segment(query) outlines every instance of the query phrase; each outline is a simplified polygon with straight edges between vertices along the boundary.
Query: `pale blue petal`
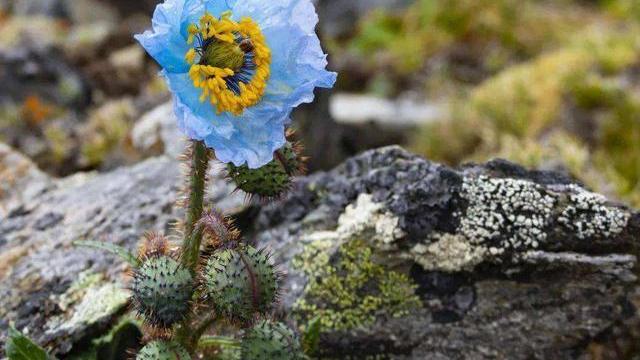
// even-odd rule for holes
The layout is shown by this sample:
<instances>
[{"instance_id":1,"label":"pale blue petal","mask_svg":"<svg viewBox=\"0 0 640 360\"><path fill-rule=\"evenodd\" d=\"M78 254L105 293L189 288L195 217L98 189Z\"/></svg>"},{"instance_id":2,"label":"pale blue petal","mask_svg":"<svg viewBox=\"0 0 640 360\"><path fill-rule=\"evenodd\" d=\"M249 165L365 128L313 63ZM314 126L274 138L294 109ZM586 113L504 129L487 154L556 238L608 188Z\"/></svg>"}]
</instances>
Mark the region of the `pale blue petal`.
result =
<instances>
[{"instance_id":1,"label":"pale blue petal","mask_svg":"<svg viewBox=\"0 0 640 360\"><path fill-rule=\"evenodd\" d=\"M185 14L185 7L190 5L193 1L183 0L166 0L165 2L157 6L153 16L152 25L152 30L148 30L143 33L134 36L151 56L168 72L177 73L189 71L189 65L184 58L190 47L180 32L182 15Z\"/></svg>"},{"instance_id":2,"label":"pale blue petal","mask_svg":"<svg viewBox=\"0 0 640 360\"><path fill-rule=\"evenodd\" d=\"M246 0L237 3L233 10L234 14L239 17L248 16L257 21L261 27L272 53L271 77L269 81L265 97L263 101L271 103L278 108L287 108L292 109L303 103L313 102L314 97L313 91L317 87L331 88L334 84L338 74L326 71L327 59L321 47L320 42L314 30L318 20L314 7L310 0L285 0L271 1L267 3L260 0Z\"/></svg>"},{"instance_id":3,"label":"pale blue petal","mask_svg":"<svg viewBox=\"0 0 640 360\"><path fill-rule=\"evenodd\" d=\"M336 74L326 71L327 62L314 29L319 19L310 0L167 0L158 6L154 14L153 29L135 37L163 68L162 74L167 80L175 102L175 111L181 128L191 139L204 140L208 147L213 148L219 160L239 165L246 164L252 168L263 166L273 159L273 152L285 144L285 128L290 122L290 113L298 104L313 101L313 92L316 87L332 87L336 79ZM189 66L183 58L190 47L187 43L187 29L190 24L197 23L206 11L217 17L227 10L232 10L235 20L247 16L258 22L272 51L271 77L264 97L258 104L245 110L241 116L234 116L228 113L217 114L214 106L207 102L200 102L201 90L194 87L187 73Z\"/></svg>"},{"instance_id":4,"label":"pale blue petal","mask_svg":"<svg viewBox=\"0 0 640 360\"><path fill-rule=\"evenodd\" d=\"M215 133L220 136L229 138L236 131L231 120L234 118L231 114L225 113L218 115L212 105L208 101L200 102L201 89L196 88L187 74L179 74L163 72L163 76L166 78L170 90L173 94L176 102L175 109L180 112L178 116L180 128L190 137L194 139L201 140L212 133Z\"/></svg>"},{"instance_id":5,"label":"pale blue petal","mask_svg":"<svg viewBox=\"0 0 640 360\"><path fill-rule=\"evenodd\" d=\"M262 166L272 160L273 152L284 145L284 128L287 121L285 112L273 111L267 103L261 103L245 111L242 117L237 117L227 113L217 114L214 107L208 102L200 102L200 89L195 88L187 74L163 73L168 82L170 90L174 94L175 108L179 126L186 135L193 139L206 141L207 146L213 148L218 159L224 162L232 162L237 165L247 163L254 168Z\"/></svg>"}]
</instances>

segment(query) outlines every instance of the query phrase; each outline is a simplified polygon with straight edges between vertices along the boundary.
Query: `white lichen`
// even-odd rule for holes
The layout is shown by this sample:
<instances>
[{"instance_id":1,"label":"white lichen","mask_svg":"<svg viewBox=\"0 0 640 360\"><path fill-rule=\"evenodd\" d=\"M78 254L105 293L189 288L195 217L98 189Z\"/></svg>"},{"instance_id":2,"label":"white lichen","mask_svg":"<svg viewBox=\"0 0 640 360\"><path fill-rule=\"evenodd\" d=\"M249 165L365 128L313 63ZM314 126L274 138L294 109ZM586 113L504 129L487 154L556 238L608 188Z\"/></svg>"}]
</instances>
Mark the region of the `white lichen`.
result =
<instances>
[{"instance_id":1,"label":"white lichen","mask_svg":"<svg viewBox=\"0 0 640 360\"><path fill-rule=\"evenodd\" d=\"M416 244L410 251L411 257L426 270L430 271L434 270L452 272L463 270L470 270L484 260L488 250L486 247L472 244L464 236L457 234L437 234L431 237L432 242L428 244L422 243Z\"/></svg>"},{"instance_id":2,"label":"white lichen","mask_svg":"<svg viewBox=\"0 0 640 360\"><path fill-rule=\"evenodd\" d=\"M379 203L374 202L370 194L360 194L355 203L347 206L344 213L339 217L337 232L341 238L352 238L356 235L367 238L382 249L388 250L394 248L394 243L405 236L404 232L398 227L399 219L389 212L384 209L384 205Z\"/></svg>"},{"instance_id":3,"label":"white lichen","mask_svg":"<svg viewBox=\"0 0 640 360\"><path fill-rule=\"evenodd\" d=\"M460 218L460 225L457 232L474 244L486 246L491 255L500 255L508 249L516 250L535 249L548 238L544 229L551 219L556 201L556 197L537 184L528 181L513 179L490 178L486 176L464 178L461 197L468 202L468 206L465 214L457 214Z\"/></svg>"},{"instance_id":4,"label":"white lichen","mask_svg":"<svg viewBox=\"0 0 640 360\"><path fill-rule=\"evenodd\" d=\"M566 188L571 191L569 198L569 204L562 212L558 219L559 223L574 234L580 239L608 238L616 235L623 231L627 224L630 214L622 209L607 205L607 201L604 196L587 191L576 185L571 185Z\"/></svg>"}]
</instances>

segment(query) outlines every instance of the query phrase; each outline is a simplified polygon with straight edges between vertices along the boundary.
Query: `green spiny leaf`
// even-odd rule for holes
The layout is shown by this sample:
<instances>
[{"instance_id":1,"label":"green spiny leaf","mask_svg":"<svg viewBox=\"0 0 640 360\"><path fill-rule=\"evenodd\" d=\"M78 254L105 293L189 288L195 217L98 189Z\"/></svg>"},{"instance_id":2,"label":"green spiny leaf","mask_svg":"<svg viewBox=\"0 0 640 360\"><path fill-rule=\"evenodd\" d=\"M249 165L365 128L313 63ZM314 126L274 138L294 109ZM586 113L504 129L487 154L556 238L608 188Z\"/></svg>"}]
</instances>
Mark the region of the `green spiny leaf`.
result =
<instances>
[{"instance_id":1,"label":"green spiny leaf","mask_svg":"<svg viewBox=\"0 0 640 360\"><path fill-rule=\"evenodd\" d=\"M120 246L113 244L105 242L89 241L74 241L73 243L75 246L91 248L103 250L116 255L120 257L124 260L130 264L135 267L141 265L135 255L128 250Z\"/></svg>"},{"instance_id":2,"label":"green spiny leaf","mask_svg":"<svg viewBox=\"0 0 640 360\"><path fill-rule=\"evenodd\" d=\"M48 355L47 352L28 338L18 331L13 326L9 326L8 337L5 346L5 351L9 360L50 360L54 359Z\"/></svg>"},{"instance_id":3,"label":"green spiny leaf","mask_svg":"<svg viewBox=\"0 0 640 360\"><path fill-rule=\"evenodd\" d=\"M198 342L198 348L217 347L240 348L241 342L232 338L228 337L218 336L202 336Z\"/></svg>"},{"instance_id":4,"label":"green spiny leaf","mask_svg":"<svg viewBox=\"0 0 640 360\"><path fill-rule=\"evenodd\" d=\"M319 342L320 338L321 328L321 323L320 318L321 317L317 316L310 320L305 329L302 338L302 343L303 351L307 356L311 356L315 355L318 349Z\"/></svg>"}]
</instances>

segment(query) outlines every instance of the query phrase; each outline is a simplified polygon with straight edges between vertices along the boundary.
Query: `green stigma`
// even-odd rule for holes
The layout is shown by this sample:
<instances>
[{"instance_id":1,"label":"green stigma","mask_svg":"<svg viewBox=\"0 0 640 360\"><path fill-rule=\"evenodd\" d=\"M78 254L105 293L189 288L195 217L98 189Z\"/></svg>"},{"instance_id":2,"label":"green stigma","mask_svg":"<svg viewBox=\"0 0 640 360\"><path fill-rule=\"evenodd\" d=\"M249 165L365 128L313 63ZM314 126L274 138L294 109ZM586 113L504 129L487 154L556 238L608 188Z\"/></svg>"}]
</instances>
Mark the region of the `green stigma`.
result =
<instances>
[{"instance_id":1,"label":"green stigma","mask_svg":"<svg viewBox=\"0 0 640 360\"><path fill-rule=\"evenodd\" d=\"M214 41L206 47L203 58L203 63L215 67L223 69L228 68L234 71L241 69L245 61L245 53L237 44L220 41Z\"/></svg>"}]
</instances>

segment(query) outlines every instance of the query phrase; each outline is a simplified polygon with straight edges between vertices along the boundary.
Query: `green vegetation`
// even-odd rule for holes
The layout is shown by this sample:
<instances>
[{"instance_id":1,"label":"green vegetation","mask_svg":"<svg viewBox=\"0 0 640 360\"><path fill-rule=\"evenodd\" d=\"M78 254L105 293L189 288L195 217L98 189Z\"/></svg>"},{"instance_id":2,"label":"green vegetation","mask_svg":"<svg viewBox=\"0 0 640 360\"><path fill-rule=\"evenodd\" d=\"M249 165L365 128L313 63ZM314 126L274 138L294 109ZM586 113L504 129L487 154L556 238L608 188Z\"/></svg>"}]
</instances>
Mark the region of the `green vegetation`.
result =
<instances>
[{"instance_id":1,"label":"green vegetation","mask_svg":"<svg viewBox=\"0 0 640 360\"><path fill-rule=\"evenodd\" d=\"M368 30L383 15L375 14L363 24L361 34L352 42L363 54L380 46L383 53L394 53L396 43L404 37L431 36L446 40L436 44L431 41L423 43L431 54L413 46L423 63L410 68L402 64L393 64L399 73L420 69L432 58L464 43L469 48L486 48L489 43L494 44L493 49L507 55L498 67L487 66L492 57L486 53L479 56L485 63L480 66L486 73L485 80L475 84L457 85L457 97L451 101L449 115L439 121L425 125L412 139L412 148L431 159L453 164L469 161L483 161L495 157L503 157L530 167L562 168L594 189L620 198L636 206L640 205L640 92L637 70L640 65L640 15L635 1L604 1L590 5L569 0L553 4L543 1L514 2L506 0L493 2L456 0L451 7L441 6L439 1L417 1L408 14L396 15L395 33L375 34ZM426 19L420 34L408 31L407 18ZM548 14L551 8L557 10L548 22L540 19L541 12ZM511 15L510 10L517 6L529 9ZM493 22L482 22L490 13L495 17ZM476 15L466 17L464 9Z\"/></svg>"},{"instance_id":2,"label":"green vegetation","mask_svg":"<svg viewBox=\"0 0 640 360\"><path fill-rule=\"evenodd\" d=\"M401 317L407 314L409 310L421 307L421 300L414 294L415 286L406 275L390 270L375 261L375 256L371 248L362 240L354 239L342 245L336 259L330 259L326 252L331 242L320 240L309 244L293 265L304 271L310 279L305 289L305 295L298 300L294 307L296 316L306 319L318 318L322 330L347 330L369 325L375 321L377 316Z\"/></svg>"},{"instance_id":3,"label":"green vegetation","mask_svg":"<svg viewBox=\"0 0 640 360\"><path fill-rule=\"evenodd\" d=\"M449 81L462 84L474 84L508 66L553 48L567 40L570 30L583 27L591 21L589 14L563 1L558 2L507 0L418 0L408 9L398 14L381 10L372 12L360 25L356 36L346 44L346 49L370 67L372 72L387 72L390 68L395 76L412 79L416 71L428 70L429 78L437 80L433 86L427 85L435 95L442 95L442 86ZM375 88L377 77L368 86Z\"/></svg>"}]
</instances>

